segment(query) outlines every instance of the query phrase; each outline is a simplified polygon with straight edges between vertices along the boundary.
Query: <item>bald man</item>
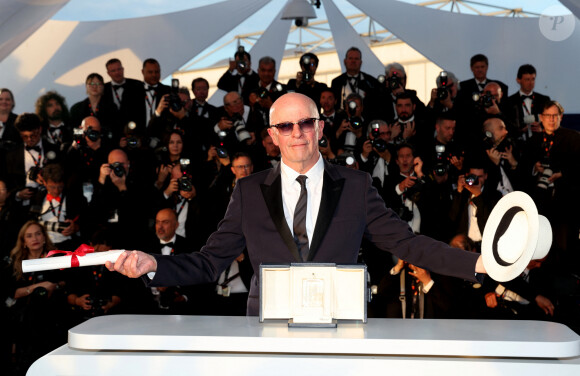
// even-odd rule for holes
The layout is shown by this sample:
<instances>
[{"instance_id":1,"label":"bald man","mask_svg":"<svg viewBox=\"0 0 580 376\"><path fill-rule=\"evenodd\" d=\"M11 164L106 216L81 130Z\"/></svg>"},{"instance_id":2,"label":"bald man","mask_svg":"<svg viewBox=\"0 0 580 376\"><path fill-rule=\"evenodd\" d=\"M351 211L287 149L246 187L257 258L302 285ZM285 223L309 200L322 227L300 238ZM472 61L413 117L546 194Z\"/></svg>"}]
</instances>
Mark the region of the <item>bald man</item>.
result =
<instances>
[{"instance_id":1,"label":"bald man","mask_svg":"<svg viewBox=\"0 0 580 376\"><path fill-rule=\"evenodd\" d=\"M172 257L154 256L137 251L123 253L114 265L108 262L107 267L134 278L155 271L151 286L199 283L214 280L246 247L254 270L248 301L247 315L257 315L259 311L259 267L261 263L282 263L303 262L349 264L356 263L362 237L366 236L380 249L390 252L412 264L465 279L475 280L475 272L485 272L483 265L477 254L453 249L444 244L422 236L416 236L384 203L371 183L370 174L325 163L318 150L318 141L322 136L324 122L319 120L316 104L309 97L296 93L289 93L279 98L270 109L270 126L268 132L281 152L281 164L276 168L256 173L238 181L224 219L200 252Z\"/></svg>"}]
</instances>

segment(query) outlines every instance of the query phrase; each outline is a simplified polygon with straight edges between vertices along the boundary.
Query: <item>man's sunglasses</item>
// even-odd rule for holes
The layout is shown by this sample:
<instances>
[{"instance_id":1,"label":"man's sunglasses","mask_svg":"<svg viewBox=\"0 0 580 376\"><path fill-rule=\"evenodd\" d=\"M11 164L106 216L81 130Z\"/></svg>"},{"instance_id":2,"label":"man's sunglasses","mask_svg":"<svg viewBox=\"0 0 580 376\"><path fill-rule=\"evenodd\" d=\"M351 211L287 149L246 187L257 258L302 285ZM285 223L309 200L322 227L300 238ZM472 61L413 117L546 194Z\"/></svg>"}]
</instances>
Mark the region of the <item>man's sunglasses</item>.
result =
<instances>
[{"instance_id":1,"label":"man's sunglasses","mask_svg":"<svg viewBox=\"0 0 580 376\"><path fill-rule=\"evenodd\" d=\"M271 127L277 128L279 133L282 135L289 135L293 132L294 124L297 124L303 133L309 133L313 131L315 127L315 122L320 119L314 118L305 118L307 119L302 119L296 122L287 122L271 125Z\"/></svg>"}]
</instances>

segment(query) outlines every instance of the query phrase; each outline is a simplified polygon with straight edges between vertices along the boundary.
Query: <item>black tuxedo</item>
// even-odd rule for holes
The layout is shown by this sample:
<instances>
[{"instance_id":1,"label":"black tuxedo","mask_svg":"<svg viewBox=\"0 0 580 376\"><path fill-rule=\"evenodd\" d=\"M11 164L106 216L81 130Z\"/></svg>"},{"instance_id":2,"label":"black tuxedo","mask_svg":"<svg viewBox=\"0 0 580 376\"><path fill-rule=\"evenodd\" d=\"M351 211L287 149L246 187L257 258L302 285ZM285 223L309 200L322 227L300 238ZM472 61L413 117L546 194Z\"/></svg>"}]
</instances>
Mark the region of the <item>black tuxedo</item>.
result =
<instances>
[{"instance_id":1,"label":"black tuxedo","mask_svg":"<svg viewBox=\"0 0 580 376\"><path fill-rule=\"evenodd\" d=\"M109 82L105 84L103 98L107 105L117 109L117 117L112 124L107 124L112 131L116 141L120 138L123 131L123 127L130 121L135 121L135 113L142 104L140 104L144 99L143 86L143 82L134 79L126 78L123 86L123 93L115 95L115 91L113 87L113 82ZM115 100L117 100L117 96L120 101L120 106L118 109Z\"/></svg>"},{"instance_id":2,"label":"black tuxedo","mask_svg":"<svg viewBox=\"0 0 580 376\"><path fill-rule=\"evenodd\" d=\"M146 115L149 110L146 104L146 90L143 82L139 82L140 86L136 86L134 93L130 99L128 114L128 121L134 121L137 125L137 129L145 130L148 125L146 122L147 117ZM159 83L153 91L154 96L153 107L151 110L153 118L155 116L154 112L165 94L169 94L171 90L169 86ZM125 97L125 92L122 96Z\"/></svg>"},{"instance_id":3,"label":"black tuxedo","mask_svg":"<svg viewBox=\"0 0 580 376\"><path fill-rule=\"evenodd\" d=\"M118 124L117 124L119 112L115 104L109 101L104 97L100 100L96 110L91 107L89 98L86 98L82 101L76 103L72 106L70 111L71 115L71 123L73 127L80 127L83 119L89 116L93 116L98 119L103 129L114 131L118 128Z\"/></svg>"},{"instance_id":4,"label":"black tuxedo","mask_svg":"<svg viewBox=\"0 0 580 376\"><path fill-rule=\"evenodd\" d=\"M370 119L376 119L379 112L381 85L376 78L361 71L358 77L356 87L357 91L364 91L364 98L363 102L364 106L364 110L363 117ZM334 92L338 108L344 108L344 101L346 100L345 87L349 85L347 73L343 73L331 81L331 90Z\"/></svg>"},{"instance_id":5,"label":"black tuxedo","mask_svg":"<svg viewBox=\"0 0 580 376\"><path fill-rule=\"evenodd\" d=\"M26 181L26 175L29 171L25 171L25 147L23 144L6 154L7 184L10 189L16 188L18 190L24 188ZM49 163L56 163L60 162L60 151L56 146L44 140L42 142L42 164L39 166L43 166ZM54 155L55 159L48 159L47 156L51 156Z\"/></svg>"},{"instance_id":6,"label":"black tuxedo","mask_svg":"<svg viewBox=\"0 0 580 376\"><path fill-rule=\"evenodd\" d=\"M474 78L466 80L460 82L460 90L458 96L467 98L471 98L472 94L476 92L480 92L481 91L479 87ZM501 81L497 80L486 79L484 86L492 82L498 83L501 88L503 95L501 102L507 102L508 94L508 86Z\"/></svg>"},{"instance_id":7,"label":"black tuxedo","mask_svg":"<svg viewBox=\"0 0 580 376\"><path fill-rule=\"evenodd\" d=\"M219 80L217 85L219 89L226 91L227 93L232 92L239 92L244 100L244 104L249 105L249 95L253 89L258 87L259 79L260 81L258 74L252 70L245 75L245 79L240 93L239 82L241 75L233 75L228 69L222 76Z\"/></svg>"},{"instance_id":8,"label":"black tuxedo","mask_svg":"<svg viewBox=\"0 0 580 376\"><path fill-rule=\"evenodd\" d=\"M356 263L363 235L384 251L388 251L414 264L440 272L471 280L475 279L474 270L478 255L453 249L444 244L422 236L415 236L404 222L400 221L393 211L388 210L372 184L370 176L366 173L325 163L321 202L307 261L351 264ZM156 257L158 267L155 277L150 284L154 286L203 283L215 280L226 267L247 248L254 272L248 303L248 314L257 316L259 291L258 271L261 263L288 263L301 261L298 249L285 219L283 210L280 168L259 172L237 182L227 211L216 232L212 234L201 251L173 257Z\"/></svg>"},{"instance_id":9,"label":"black tuxedo","mask_svg":"<svg viewBox=\"0 0 580 376\"><path fill-rule=\"evenodd\" d=\"M528 115L534 115L535 121L539 122L539 117L538 115L542 113L544 104L550 100L550 97L534 92L532 94L532 98L531 113L529 114L524 110L523 105L524 101L519 91L508 98L508 117L513 128L514 129L508 129L509 133L515 137L519 137L525 130L526 125L524 122L524 116Z\"/></svg>"},{"instance_id":10,"label":"black tuxedo","mask_svg":"<svg viewBox=\"0 0 580 376\"><path fill-rule=\"evenodd\" d=\"M478 226L482 235L488 218L497 202L501 199L501 193L496 190L493 186L486 184L481 194L471 200L471 191L470 193L465 187L461 193L455 192L450 212L450 217L455 223L456 229L455 233L462 233L467 234L469 227L469 220L468 207L471 201L473 202L477 209L476 214Z\"/></svg>"},{"instance_id":11,"label":"black tuxedo","mask_svg":"<svg viewBox=\"0 0 580 376\"><path fill-rule=\"evenodd\" d=\"M322 91L328 89L328 86L324 83L319 82L315 81L309 84L303 81L302 81L300 86L297 86L297 79L290 79L286 85L287 90L296 92L307 96L311 99L320 107L320 100ZM337 96L337 100L339 99Z\"/></svg>"}]
</instances>

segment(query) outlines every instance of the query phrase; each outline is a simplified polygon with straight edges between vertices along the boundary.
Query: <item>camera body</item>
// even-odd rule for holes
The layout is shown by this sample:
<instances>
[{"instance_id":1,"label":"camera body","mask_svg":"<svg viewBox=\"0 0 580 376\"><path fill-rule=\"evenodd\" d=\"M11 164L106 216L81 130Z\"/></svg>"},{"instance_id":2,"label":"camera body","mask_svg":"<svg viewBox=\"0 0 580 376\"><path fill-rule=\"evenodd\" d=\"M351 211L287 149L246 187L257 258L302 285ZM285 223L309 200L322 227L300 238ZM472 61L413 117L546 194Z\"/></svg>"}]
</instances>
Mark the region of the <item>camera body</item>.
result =
<instances>
[{"instance_id":1,"label":"camera body","mask_svg":"<svg viewBox=\"0 0 580 376\"><path fill-rule=\"evenodd\" d=\"M402 79L399 77L397 72L393 72L392 76L386 78L387 87L392 91L402 86Z\"/></svg>"},{"instance_id":2,"label":"camera body","mask_svg":"<svg viewBox=\"0 0 580 376\"><path fill-rule=\"evenodd\" d=\"M171 87L171 91L168 97L168 103L169 107L172 111L176 112L180 111L183 107L183 104L178 94L179 88L179 80L177 79L172 79Z\"/></svg>"},{"instance_id":3,"label":"camera body","mask_svg":"<svg viewBox=\"0 0 580 376\"><path fill-rule=\"evenodd\" d=\"M467 174L465 177L465 183L469 186L478 186L479 184L479 179L476 175L472 174Z\"/></svg>"},{"instance_id":4,"label":"camera body","mask_svg":"<svg viewBox=\"0 0 580 376\"><path fill-rule=\"evenodd\" d=\"M109 165L109 166L115 175L120 178L124 176L125 174L125 169L123 165L119 162L115 162Z\"/></svg>"},{"instance_id":5,"label":"camera body","mask_svg":"<svg viewBox=\"0 0 580 376\"><path fill-rule=\"evenodd\" d=\"M93 298L94 297L90 296L87 298L89 302L88 304L91 305L91 309L89 311L90 316L92 317L99 316L104 314L104 311L102 307L108 304L109 300L107 299L97 297Z\"/></svg>"},{"instance_id":6,"label":"camera body","mask_svg":"<svg viewBox=\"0 0 580 376\"><path fill-rule=\"evenodd\" d=\"M494 97L489 93L483 92L485 93L473 93L472 96L472 100L479 106L485 108L489 108L493 106L495 104L493 103Z\"/></svg>"},{"instance_id":7,"label":"camera body","mask_svg":"<svg viewBox=\"0 0 580 376\"><path fill-rule=\"evenodd\" d=\"M33 166L29 169L28 174L28 179L30 179L32 181L36 181L41 174L42 172L42 168L37 166Z\"/></svg>"},{"instance_id":8,"label":"camera body","mask_svg":"<svg viewBox=\"0 0 580 376\"><path fill-rule=\"evenodd\" d=\"M322 136L320 140L318 141L319 147L325 148L328 147L328 140L326 136Z\"/></svg>"},{"instance_id":9,"label":"camera body","mask_svg":"<svg viewBox=\"0 0 580 376\"><path fill-rule=\"evenodd\" d=\"M378 151L382 153L383 152L387 149L387 142L384 140L380 138L380 124L376 122L375 122L371 124L371 135L373 136L373 140L371 142L372 146Z\"/></svg>"},{"instance_id":10,"label":"camera body","mask_svg":"<svg viewBox=\"0 0 580 376\"><path fill-rule=\"evenodd\" d=\"M437 89L437 98L441 101L445 100L449 95L448 82L448 77L447 72L444 71L440 73L440 85Z\"/></svg>"},{"instance_id":11,"label":"camera body","mask_svg":"<svg viewBox=\"0 0 580 376\"><path fill-rule=\"evenodd\" d=\"M447 151L445 145L435 145L435 163L433 168L433 172L438 176L443 176L449 171L450 165L451 154Z\"/></svg>"}]
</instances>

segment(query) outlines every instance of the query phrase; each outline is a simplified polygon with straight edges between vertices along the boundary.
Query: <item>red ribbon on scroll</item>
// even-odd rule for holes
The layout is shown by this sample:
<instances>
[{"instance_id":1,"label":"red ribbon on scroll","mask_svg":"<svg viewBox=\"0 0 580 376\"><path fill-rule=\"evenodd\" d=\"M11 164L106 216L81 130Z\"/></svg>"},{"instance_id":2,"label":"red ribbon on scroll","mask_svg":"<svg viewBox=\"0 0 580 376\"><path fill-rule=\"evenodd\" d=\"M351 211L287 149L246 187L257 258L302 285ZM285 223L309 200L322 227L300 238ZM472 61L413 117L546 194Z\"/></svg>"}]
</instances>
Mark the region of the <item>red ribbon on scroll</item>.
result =
<instances>
[{"instance_id":1,"label":"red ribbon on scroll","mask_svg":"<svg viewBox=\"0 0 580 376\"><path fill-rule=\"evenodd\" d=\"M71 255L71 267L79 267L78 256L84 256L89 253L93 253L95 248L85 244L80 245L75 251L70 251L54 250L49 252L46 257L50 257L51 255L58 254Z\"/></svg>"}]
</instances>

